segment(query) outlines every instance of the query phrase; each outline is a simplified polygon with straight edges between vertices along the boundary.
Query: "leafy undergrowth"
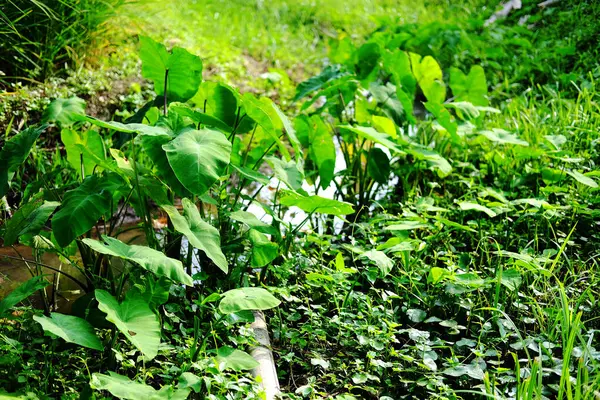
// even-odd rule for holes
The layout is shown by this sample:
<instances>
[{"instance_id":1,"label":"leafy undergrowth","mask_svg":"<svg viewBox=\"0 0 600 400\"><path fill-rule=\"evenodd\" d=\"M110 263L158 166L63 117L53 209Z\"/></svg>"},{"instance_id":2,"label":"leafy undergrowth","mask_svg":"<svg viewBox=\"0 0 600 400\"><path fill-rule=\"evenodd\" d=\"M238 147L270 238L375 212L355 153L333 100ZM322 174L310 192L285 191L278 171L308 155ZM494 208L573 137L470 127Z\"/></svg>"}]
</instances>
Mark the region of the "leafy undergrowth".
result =
<instances>
[{"instance_id":1,"label":"leafy undergrowth","mask_svg":"<svg viewBox=\"0 0 600 400\"><path fill-rule=\"evenodd\" d=\"M256 61L282 57L282 64L256 67L274 78L297 62L324 63L323 71L294 87L276 88L282 108L268 91L263 98L202 77L207 65L220 65L221 57L207 62L180 47L169 48L143 35L138 46L142 74L149 87L125 80L132 89L124 107L98 111L94 92L114 90L114 81L96 81L85 99L74 97L42 100L43 115L9 126L0 155L1 238L33 276L0 301L0 391L21 398L223 399L264 397L263 389L249 371L258 364L246 352L256 345L252 330L253 310L266 310L283 398L396 399L407 398L596 399L600 390L598 223L600 96L594 81L593 50L582 39L595 27L586 24L572 37L589 61L539 64L542 55L551 53L550 34L531 35L513 18L486 28L483 15L446 24L439 15L412 25L379 16L394 5L384 3L340 10L309 3L273 3L272 14L264 14L266 3L232 4L212 13L204 9L204 21L227 17L236 23L199 24L223 37L210 44L194 42L194 28L186 24L199 10L166 5L165 15L185 13L174 30L188 33L183 43L223 50L222 58L250 56ZM371 20L330 42L327 59L322 34L329 29L341 30L365 11L385 24L370 35ZM156 3L133 4L142 24ZM168 34L168 17L148 29ZM60 308L60 297L75 292L69 308ZM18 306L27 299L39 299L40 309ZM560 30L577 22L561 12ZM279 42L299 50L285 59ZM247 18L263 14L265 24L245 24ZM45 264L46 255L53 255L58 265ZM126 213L134 215L132 225L123 222ZM528 85L542 71L540 84ZM236 80L234 71L219 78ZM539 12L528 3L523 12Z\"/></svg>"}]
</instances>

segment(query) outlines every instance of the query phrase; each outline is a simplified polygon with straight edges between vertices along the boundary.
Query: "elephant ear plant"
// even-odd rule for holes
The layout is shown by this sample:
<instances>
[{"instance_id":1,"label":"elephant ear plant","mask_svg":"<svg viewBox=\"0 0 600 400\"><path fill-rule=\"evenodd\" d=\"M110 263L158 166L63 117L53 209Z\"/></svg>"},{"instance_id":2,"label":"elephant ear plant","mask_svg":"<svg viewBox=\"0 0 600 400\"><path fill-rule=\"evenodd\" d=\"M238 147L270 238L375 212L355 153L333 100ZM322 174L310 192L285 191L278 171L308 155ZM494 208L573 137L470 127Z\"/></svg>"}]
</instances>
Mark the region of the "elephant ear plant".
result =
<instances>
[{"instance_id":1,"label":"elephant ear plant","mask_svg":"<svg viewBox=\"0 0 600 400\"><path fill-rule=\"evenodd\" d=\"M263 287L247 287L255 276L265 282L269 265L287 255L295 234L308 218L319 213L342 216L353 212L351 205L309 194L302 189L303 176L302 151L292 123L271 100L242 94L224 84L202 82L202 60L181 48L168 49L149 38L141 37L142 74L153 83L157 96L123 122L103 121L85 114L85 102L77 98L54 100L44 114L42 126L27 128L8 140L0 153L0 188L2 196L20 182L11 182L17 170L26 162L36 140L41 134L59 130L64 152L56 152L54 165L66 167L59 180L43 180L36 191L23 202L4 226L2 238L8 246L18 241L32 247L35 260L26 262L33 277L0 303L3 313L40 289L45 300L45 314L33 317L48 335L101 353L110 369L117 368L116 350L120 346L119 338L124 338L146 363L159 357L168 337L164 327L169 299L178 298L190 327L190 341L180 346L188 347L178 386L166 385L159 390L111 371L107 376L99 365L91 379L91 386L125 399L138 398L142 392L153 398L186 398L191 391L200 391L191 372L200 354L213 354L218 365L238 371L255 367L255 362L245 353L227 346L209 349L210 328L203 332L202 325L229 327L231 320L252 321L252 310L266 310L277 306L280 302ZM57 254L77 272L72 274L45 265L79 285L83 294L73 305L73 316L56 312L56 304L45 290L50 281L43 275L41 256L44 252ZM308 216L299 226L284 219L285 206L299 206ZM267 201L257 202L261 189L278 181L275 195ZM142 231L135 243L123 240L123 233L133 230ZM124 214L135 212L137 222L124 224ZM166 228L154 228L159 216L166 216ZM261 216L250 212L251 207L261 210ZM184 296L173 296L185 287Z\"/></svg>"}]
</instances>

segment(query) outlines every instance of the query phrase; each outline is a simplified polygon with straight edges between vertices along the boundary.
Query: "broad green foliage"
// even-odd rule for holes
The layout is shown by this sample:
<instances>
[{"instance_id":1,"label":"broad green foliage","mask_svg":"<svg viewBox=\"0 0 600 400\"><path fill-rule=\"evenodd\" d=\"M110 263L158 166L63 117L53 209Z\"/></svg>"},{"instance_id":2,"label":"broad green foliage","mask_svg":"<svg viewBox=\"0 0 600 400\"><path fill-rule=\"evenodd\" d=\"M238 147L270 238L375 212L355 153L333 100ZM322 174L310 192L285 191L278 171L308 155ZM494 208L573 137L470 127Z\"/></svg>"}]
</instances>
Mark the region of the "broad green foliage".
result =
<instances>
[{"instance_id":1,"label":"broad green foliage","mask_svg":"<svg viewBox=\"0 0 600 400\"><path fill-rule=\"evenodd\" d=\"M176 208L170 205L162 205L163 210L169 215L176 231L181 233L186 236L191 244L196 248L204 251L209 258L224 272L228 273L228 264L220 246L220 236L218 230L202 219L196 205L188 199L184 198L182 201L183 209L183 215L180 215Z\"/></svg>"},{"instance_id":2,"label":"broad green foliage","mask_svg":"<svg viewBox=\"0 0 600 400\"><path fill-rule=\"evenodd\" d=\"M100 340L96 335L92 326L86 321L78 317L56 313L52 313L50 318L43 316L34 316L33 319L41 325L44 330L63 339L67 342L97 350L103 350L103 346Z\"/></svg>"},{"instance_id":3,"label":"broad green foliage","mask_svg":"<svg viewBox=\"0 0 600 400\"><path fill-rule=\"evenodd\" d=\"M57 241L60 246L65 247L71 243L74 239L90 230L102 216L106 215L119 199L121 196L122 180L115 174L107 174L102 176L92 175L86 178L79 187L65 193L59 211L52 217L52 227Z\"/></svg>"},{"instance_id":4,"label":"broad green foliage","mask_svg":"<svg viewBox=\"0 0 600 400\"><path fill-rule=\"evenodd\" d=\"M230 290L224 293L219 304L219 310L223 313L228 314L246 310L267 310L278 306L281 302L265 289L256 287L246 287L237 289Z\"/></svg>"},{"instance_id":5,"label":"broad green foliage","mask_svg":"<svg viewBox=\"0 0 600 400\"><path fill-rule=\"evenodd\" d=\"M97 289L95 293L99 309L106 314L106 319L115 324L118 330L137 348L150 360L157 355L160 342L160 325L158 317L150 308L148 304L139 292L131 291L124 301L120 303L106 291Z\"/></svg>"},{"instance_id":6,"label":"broad green foliage","mask_svg":"<svg viewBox=\"0 0 600 400\"><path fill-rule=\"evenodd\" d=\"M0 152L0 199L8 192L10 182L15 172L18 168L25 160L29 154L34 143L40 135L46 129L46 125L28 128L20 132L5 142Z\"/></svg>"},{"instance_id":7,"label":"broad green foliage","mask_svg":"<svg viewBox=\"0 0 600 400\"><path fill-rule=\"evenodd\" d=\"M324 87L324 85L340 78L347 74L340 66L334 66L328 66L319 74L298 85L294 99L294 101L297 101L316 91L317 91Z\"/></svg>"},{"instance_id":8,"label":"broad green foliage","mask_svg":"<svg viewBox=\"0 0 600 400\"><path fill-rule=\"evenodd\" d=\"M306 196L290 191L285 191L281 196L280 201L282 205L289 206L295 206L308 213L313 213L317 212L322 214L326 214L340 216L351 214L354 211L351 204L314 195L310 196Z\"/></svg>"},{"instance_id":9,"label":"broad green foliage","mask_svg":"<svg viewBox=\"0 0 600 400\"><path fill-rule=\"evenodd\" d=\"M61 129L61 140L65 146L67 153L67 159L75 171L83 174L82 178L90 175L94 172L94 168L97 166L96 159L104 160L106 156L102 138L96 130L87 130L83 132L79 132L72 129ZM88 157L88 153L92 153L95 157Z\"/></svg>"},{"instance_id":10,"label":"broad green foliage","mask_svg":"<svg viewBox=\"0 0 600 400\"><path fill-rule=\"evenodd\" d=\"M151 400L183 400L187 399L191 389L187 388L174 388L170 386L163 386L160 390L156 390L150 386L139 382L133 381L124 376L109 371L109 375L98 373L93 373L90 385L97 390L105 390L120 399L136 400L141 398Z\"/></svg>"},{"instance_id":11,"label":"broad green foliage","mask_svg":"<svg viewBox=\"0 0 600 400\"><path fill-rule=\"evenodd\" d=\"M44 276L37 276L28 280L19 286L8 295L0 301L0 316L3 316L7 311L39 290L44 288L50 284Z\"/></svg>"},{"instance_id":12,"label":"broad green foliage","mask_svg":"<svg viewBox=\"0 0 600 400\"><path fill-rule=\"evenodd\" d=\"M8 246L14 244L19 237L27 235L37 235L46 223L49 217L60 204L59 202L43 201L40 199L35 199L21 207L6 224L4 238L4 244Z\"/></svg>"},{"instance_id":13,"label":"broad green foliage","mask_svg":"<svg viewBox=\"0 0 600 400\"><path fill-rule=\"evenodd\" d=\"M230 160L231 145L224 134L219 131L208 129L186 131L170 142L162 146L173 172L185 188L194 194L199 196L205 193L224 172Z\"/></svg>"},{"instance_id":14,"label":"broad green foliage","mask_svg":"<svg viewBox=\"0 0 600 400\"><path fill-rule=\"evenodd\" d=\"M179 260L172 259L168 257L161 252L145 246L133 245L128 245L115 238L103 236L101 241L86 238L82 241L92 249L100 253L122 258L135 263L139 265L143 268L153 273L159 277L166 277L176 282L191 286L193 282L191 277L185 273L183 266Z\"/></svg>"},{"instance_id":15,"label":"broad green foliage","mask_svg":"<svg viewBox=\"0 0 600 400\"><path fill-rule=\"evenodd\" d=\"M251 229L249 232L249 237L252 247L252 258L251 265L254 267L263 267L271 262L279 255L278 246L277 244L270 241L266 235L255 229Z\"/></svg>"},{"instance_id":16,"label":"broad green foliage","mask_svg":"<svg viewBox=\"0 0 600 400\"><path fill-rule=\"evenodd\" d=\"M47 107L42 117L42 121L45 123L57 123L62 127L69 127L78 121L80 116L85 114L85 109L86 105L85 101L77 97L73 97L68 99L56 99Z\"/></svg>"},{"instance_id":17,"label":"broad green foliage","mask_svg":"<svg viewBox=\"0 0 600 400\"><path fill-rule=\"evenodd\" d=\"M187 101L195 95L202 80L202 62L199 57L191 54L186 50L175 46L170 53L164 45L160 44L145 36L141 36L140 39L141 46L140 51L140 57L142 60L142 73L144 77L153 81L155 93L159 96L166 96L168 101ZM166 79L166 94L165 91L165 77Z\"/></svg>"},{"instance_id":18,"label":"broad green foliage","mask_svg":"<svg viewBox=\"0 0 600 400\"><path fill-rule=\"evenodd\" d=\"M228 346L224 346L219 348L217 352L217 360L223 369L229 368L237 371L250 370L257 367L259 364L253 357L246 353L240 350L235 349Z\"/></svg>"}]
</instances>

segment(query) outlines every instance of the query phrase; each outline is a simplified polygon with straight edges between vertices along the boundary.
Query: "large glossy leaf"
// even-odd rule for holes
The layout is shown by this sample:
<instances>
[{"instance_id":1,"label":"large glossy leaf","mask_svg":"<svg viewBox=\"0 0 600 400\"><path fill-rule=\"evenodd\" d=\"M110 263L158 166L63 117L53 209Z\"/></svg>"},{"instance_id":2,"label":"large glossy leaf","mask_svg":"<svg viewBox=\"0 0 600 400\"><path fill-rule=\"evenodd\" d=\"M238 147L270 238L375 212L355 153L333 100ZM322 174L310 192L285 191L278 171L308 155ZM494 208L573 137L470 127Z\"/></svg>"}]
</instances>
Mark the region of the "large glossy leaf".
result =
<instances>
[{"instance_id":1,"label":"large glossy leaf","mask_svg":"<svg viewBox=\"0 0 600 400\"><path fill-rule=\"evenodd\" d=\"M0 302L0 317L4 314L11 308L17 304L24 300L33 294L37 291L44 288L50 284L45 278L44 276L36 276L26 281L19 286L15 289L3 299Z\"/></svg>"},{"instance_id":2,"label":"large glossy leaf","mask_svg":"<svg viewBox=\"0 0 600 400\"><path fill-rule=\"evenodd\" d=\"M285 206L295 206L308 213L318 212L319 213L339 216L351 214L354 212L352 204L322 197L316 195L306 196L290 191L283 191L280 199L280 203Z\"/></svg>"},{"instance_id":3,"label":"large glossy leaf","mask_svg":"<svg viewBox=\"0 0 600 400\"><path fill-rule=\"evenodd\" d=\"M238 116L238 95L235 90L226 84L214 82L203 82L200 86L200 88L196 95L191 99L191 103L204 112L200 114L209 116L221 122L224 126L226 130L230 131L234 128L236 121L240 122ZM206 123L209 121L205 120L200 122Z\"/></svg>"},{"instance_id":4,"label":"large glossy leaf","mask_svg":"<svg viewBox=\"0 0 600 400\"><path fill-rule=\"evenodd\" d=\"M252 247L252 256L251 265L254 267L262 267L272 262L278 255L278 245L275 243L270 241L266 235L252 228L249 232L249 237Z\"/></svg>"},{"instance_id":5,"label":"large glossy leaf","mask_svg":"<svg viewBox=\"0 0 600 400\"><path fill-rule=\"evenodd\" d=\"M278 111L271 100L267 98L256 99L252 94L246 93L243 97L243 103L246 114L260 126L264 131L277 145L280 152L286 160L290 160L291 156L285 144L280 137L285 129L288 133L294 129L287 120L285 126L281 118L282 113ZM295 133L291 134L295 137Z\"/></svg>"},{"instance_id":6,"label":"large glossy leaf","mask_svg":"<svg viewBox=\"0 0 600 400\"><path fill-rule=\"evenodd\" d=\"M367 167L367 171L370 177L377 182L381 184L388 183L391 170L389 157L383 150L379 148L373 147L369 153Z\"/></svg>"},{"instance_id":7,"label":"large glossy leaf","mask_svg":"<svg viewBox=\"0 0 600 400\"><path fill-rule=\"evenodd\" d=\"M5 142L0 152L0 198L4 197L8 191L9 187L8 183L12 178L15 172L18 168L26 159L34 143L43 131L47 128L47 124L39 127L34 127L28 128L20 132Z\"/></svg>"},{"instance_id":8,"label":"large glossy leaf","mask_svg":"<svg viewBox=\"0 0 600 400\"><path fill-rule=\"evenodd\" d=\"M183 196L189 195L189 192L177 178L169 163L166 153L162 146L170 142L174 138L170 135L166 133L162 135L144 135L140 137L141 144L144 151L153 162L157 175L178 195Z\"/></svg>"},{"instance_id":9,"label":"large glossy leaf","mask_svg":"<svg viewBox=\"0 0 600 400\"><path fill-rule=\"evenodd\" d=\"M82 240L84 243L94 250L100 253L117 257L133 262L139 265L143 268L153 273L159 277L167 277L175 282L182 283L189 286L193 286L193 280L184 270L182 263L178 260L167 257L164 253L145 246L135 245L128 245L115 238L102 235L102 242L88 238Z\"/></svg>"},{"instance_id":10,"label":"large glossy leaf","mask_svg":"<svg viewBox=\"0 0 600 400\"><path fill-rule=\"evenodd\" d=\"M341 129L347 130L365 139L372 141L381 145L393 152L397 154L404 154L404 152L399 148L398 144L393 141L391 136L387 134L379 132L374 129L370 127L356 126L346 125L342 125L338 127Z\"/></svg>"},{"instance_id":11,"label":"large glossy leaf","mask_svg":"<svg viewBox=\"0 0 600 400\"><path fill-rule=\"evenodd\" d=\"M165 46L145 36L140 36L140 42L141 46L140 51L140 57L142 60L142 76L153 81L156 94L160 96L165 94L165 77L168 70L166 96L169 101L179 101L184 102L193 97L196 93L202 80L202 62L199 57L191 54L186 50L178 47L174 47L171 53L168 52Z\"/></svg>"},{"instance_id":12,"label":"large glossy leaf","mask_svg":"<svg viewBox=\"0 0 600 400\"><path fill-rule=\"evenodd\" d=\"M529 146L528 142L519 138L516 134L511 133L505 130L497 128L493 128L492 130L486 130L478 132L480 134L485 137L489 140L496 143L501 144L511 144L525 146Z\"/></svg>"},{"instance_id":13,"label":"large glossy leaf","mask_svg":"<svg viewBox=\"0 0 600 400\"><path fill-rule=\"evenodd\" d=\"M89 348L102 351L104 347L96 334L93 327L85 320L75 316L66 315L58 313L51 313L51 317L41 316L34 316L33 319L41 325L44 330L61 338L70 343L74 343Z\"/></svg>"},{"instance_id":14,"label":"large glossy leaf","mask_svg":"<svg viewBox=\"0 0 600 400\"><path fill-rule=\"evenodd\" d=\"M483 212L489 216L490 217L494 217L497 215L494 211L487 207L481 205L477 203L463 201L458 203L459 207L463 210L467 211L472 210L476 211Z\"/></svg>"},{"instance_id":15,"label":"large glossy leaf","mask_svg":"<svg viewBox=\"0 0 600 400\"><path fill-rule=\"evenodd\" d=\"M211 129L189 130L170 142L162 146L166 153L170 165L178 179L184 187L194 194L200 196L206 192L218 179L224 172L230 161L231 145L223 133Z\"/></svg>"},{"instance_id":16,"label":"large glossy leaf","mask_svg":"<svg viewBox=\"0 0 600 400\"><path fill-rule=\"evenodd\" d=\"M95 292L96 298L99 304L99 309L106 314L106 319L114 324L125 337L149 359L153 359L157 355L160 342L160 325L158 317L151 309L149 305L138 291L130 291L123 302L119 304L116 299L107 292L98 288Z\"/></svg>"},{"instance_id":17,"label":"large glossy leaf","mask_svg":"<svg viewBox=\"0 0 600 400\"><path fill-rule=\"evenodd\" d=\"M475 65L471 67L468 75L465 75L462 71L457 68L450 68L450 79L449 84L454 97L454 101L459 102L464 101L469 102L477 106L486 106L490 103L487 98L487 84L485 74L482 67L478 65Z\"/></svg>"},{"instance_id":18,"label":"large glossy leaf","mask_svg":"<svg viewBox=\"0 0 600 400\"><path fill-rule=\"evenodd\" d=\"M236 221L243 223L249 227L249 228L254 229L259 232L270 234L276 234L277 232L273 226L266 223L258 219L253 213L245 211L239 210L230 214L230 218Z\"/></svg>"},{"instance_id":19,"label":"large glossy leaf","mask_svg":"<svg viewBox=\"0 0 600 400\"><path fill-rule=\"evenodd\" d=\"M296 89L296 94L293 101L297 101L310 94L322 88L327 84L335 80L348 74L347 72L342 69L339 65L329 65L319 75L312 77L298 85Z\"/></svg>"},{"instance_id":20,"label":"large glossy leaf","mask_svg":"<svg viewBox=\"0 0 600 400\"><path fill-rule=\"evenodd\" d=\"M310 122L309 141L310 145L309 149L311 157L317 167L320 179L320 186L327 189L334 177L335 164L336 158L336 152L332 134L329 129L318 115L316 115L310 118Z\"/></svg>"},{"instance_id":21,"label":"large glossy leaf","mask_svg":"<svg viewBox=\"0 0 600 400\"><path fill-rule=\"evenodd\" d=\"M418 84L428 101L441 104L445 101L446 95L446 88L443 82L443 76L442 71L438 63L433 57L429 56L422 57L414 53L410 53L410 58L413 74Z\"/></svg>"},{"instance_id":22,"label":"large glossy leaf","mask_svg":"<svg viewBox=\"0 0 600 400\"><path fill-rule=\"evenodd\" d=\"M228 273L228 264L220 246L220 236L217 229L202 219L196 205L185 197L182 201L183 209L183 216L179 214L176 208L170 205L163 205L161 206L169 216L174 226L175 230L185 235L192 246L205 252L208 257L224 272Z\"/></svg>"},{"instance_id":23,"label":"large glossy leaf","mask_svg":"<svg viewBox=\"0 0 600 400\"><path fill-rule=\"evenodd\" d=\"M304 173L298 163L292 160L288 161L284 161L274 157L267 157L266 160L273 170L275 177L286 184L290 188L296 190L300 190L304 179Z\"/></svg>"},{"instance_id":24,"label":"large glossy leaf","mask_svg":"<svg viewBox=\"0 0 600 400\"><path fill-rule=\"evenodd\" d=\"M122 188L123 182L119 176L111 173L103 176L93 175L86 178L78 188L69 191L65 193L60 209L52 218L52 228L58 244L62 247L68 246L74 239L90 230L102 216L110 212L111 200L116 204L119 198L120 189Z\"/></svg>"},{"instance_id":25,"label":"large glossy leaf","mask_svg":"<svg viewBox=\"0 0 600 400\"><path fill-rule=\"evenodd\" d=\"M67 127L72 125L79 120L79 116L85 114L85 109L86 105L85 101L77 97L72 97L67 99L57 99L51 102L45 110L42 118L42 122L47 123L53 123L57 122L61 127Z\"/></svg>"},{"instance_id":26,"label":"large glossy leaf","mask_svg":"<svg viewBox=\"0 0 600 400\"><path fill-rule=\"evenodd\" d=\"M105 154L104 143L98 132L94 130L89 130L81 132L70 129L62 129L61 134L61 140L65 147L68 161L79 175L82 171L81 165L83 160L83 167L84 177L92 174L97 164L94 158L86 156L90 152L100 159L105 159ZM84 153L81 146L82 146L88 151Z\"/></svg>"},{"instance_id":27,"label":"large glossy leaf","mask_svg":"<svg viewBox=\"0 0 600 400\"><path fill-rule=\"evenodd\" d=\"M59 205L61 203L45 201L41 199L35 199L21 207L6 224L5 228L4 243L5 246L11 246L21 236L29 234L34 235L38 233L44 226L49 217Z\"/></svg>"},{"instance_id":28,"label":"large glossy leaf","mask_svg":"<svg viewBox=\"0 0 600 400\"><path fill-rule=\"evenodd\" d=\"M222 295L222 299L219 305L219 310L225 314L230 314L245 310L267 310L278 306L281 302L265 289L256 287L246 287L227 291Z\"/></svg>"},{"instance_id":29,"label":"large glossy leaf","mask_svg":"<svg viewBox=\"0 0 600 400\"><path fill-rule=\"evenodd\" d=\"M136 400L142 399L147 400L183 400L187 399L191 390L190 388L175 388L171 386L163 386L160 390L156 390L152 387L141 382L133 381L126 377L109 371L109 375L98 373L93 374L90 384L93 389L98 390L106 390L119 399Z\"/></svg>"},{"instance_id":30,"label":"large glossy leaf","mask_svg":"<svg viewBox=\"0 0 600 400\"><path fill-rule=\"evenodd\" d=\"M416 121L413 115L413 105L417 82L412 73L409 56L406 52L399 50L392 52L388 52L383 55L384 68L393 76L398 98L405 112L406 117L410 122L415 123Z\"/></svg>"},{"instance_id":31,"label":"large glossy leaf","mask_svg":"<svg viewBox=\"0 0 600 400\"><path fill-rule=\"evenodd\" d=\"M239 371L250 370L257 367L259 364L252 356L243 351L227 346L221 346L217 352L217 359L222 369L231 369L235 371Z\"/></svg>"}]
</instances>

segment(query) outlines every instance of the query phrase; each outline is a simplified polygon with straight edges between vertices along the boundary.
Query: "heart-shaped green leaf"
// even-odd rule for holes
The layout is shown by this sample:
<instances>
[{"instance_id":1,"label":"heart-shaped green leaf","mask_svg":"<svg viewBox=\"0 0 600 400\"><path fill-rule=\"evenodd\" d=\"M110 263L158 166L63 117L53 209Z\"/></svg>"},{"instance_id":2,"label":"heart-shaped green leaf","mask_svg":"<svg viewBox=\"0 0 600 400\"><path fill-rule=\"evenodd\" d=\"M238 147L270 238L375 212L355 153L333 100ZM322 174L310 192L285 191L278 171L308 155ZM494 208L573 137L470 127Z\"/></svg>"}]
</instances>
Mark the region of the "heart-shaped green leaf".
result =
<instances>
[{"instance_id":1,"label":"heart-shaped green leaf","mask_svg":"<svg viewBox=\"0 0 600 400\"><path fill-rule=\"evenodd\" d=\"M145 269L152 272L159 277L166 277L176 282L191 286L193 285L193 280L184 270L182 263L178 260L170 258L161 252L145 246L135 245L128 245L115 238L102 235L102 242L87 238L82 241L91 248L99 253L122 258L138 264Z\"/></svg>"},{"instance_id":2,"label":"heart-shaped green leaf","mask_svg":"<svg viewBox=\"0 0 600 400\"><path fill-rule=\"evenodd\" d=\"M352 214L354 210L351 204L314 195L308 196L303 196L297 193L290 191L283 191L280 199L280 203L285 206L295 206L308 213L314 213L314 212L338 216Z\"/></svg>"},{"instance_id":3,"label":"heart-shaped green leaf","mask_svg":"<svg viewBox=\"0 0 600 400\"><path fill-rule=\"evenodd\" d=\"M168 143L162 146L167 155L168 161L176 176L186 189L198 196L203 195L218 179L224 172L230 161L231 145L223 133L210 129L187 131Z\"/></svg>"},{"instance_id":4,"label":"heart-shaped green leaf","mask_svg":"<svg viewBox=\"0 0 600 400\"><path fill-rule=\"evenodd\" d=\"M185 235L192 246L205 252L208 257L224 272L228 273L228 263L221 249L220 242L220 235L217 229L202 219L196 205L185 197L182 201L184 215L180 215L176 208L170 205L163 205L161 206L169 216L173 224L175 230Z\"/></svg>"},{"instance_id":5,"label":"heart-shaped green leaf","mask_svg":"<svg viewBox=\"0 0 600 400\"><path fill-rule=\"evenodd\" d=\"M99 304L99 309L106 314L106 319L115 324L119 331L125 335L129 341L145 355L148 359L152 359L157 355L160 342L160 325L158 317L151 309L149 305L138 291L130 291L123 302L119 304L116 299L107 292L98 288L95 292L96 298Z\"/></svg>"},{"instance_id":6,"label":"heart-shaped green leaf","mask_svg":"<svg viewBox=\"0 0 600 400\"><path fill-rule=\"evenodd\" d=\"M232 369L239 372L239 371L250 370L257 367L259 364L252 356L243 351L232 348L228 346L223 346L218 349L217 354L217 360L223 369Z\"/></svg>"},{"instance_id":7,"label":"heart-shaped green leaf","mask_svg":"<svg viewBox=\"0 0 600 400\"><path fill-rule=\"evenodd\" d=\"M95 333L94 328L84 319L74 316L66 315L58 313L51 313L51 317L41 316L34 316L33 319L37 322L41 324L43 329L61 338L70 343L74 343L89 348L102 351L103 347L102 343Z\"/></svg>"},{"instance_id":8,"label":"heart-shaped green leaf","mask_svg":"<svg viewBox=\"0 0 600 400\"><path fill-rule=\"evenodd\" d=\"M230 290L225 292L219 305L219 309L222 313L227 314L234 313L245 310L265 310L277 307L281 302L265 289L256 287L246 287Z\"/></svg>"},{"instance_id":9,"label":"heart-shaped green leaf","mask_svg":"<svg viewBox=\"0 0 600 400\"><path fill-rule=\"evenodd\" d=\"M142 60L142 74L145 78L153 81L156 94L160 96L165 94L165 77L167 77L166 94L168 101L179 101L184 102L193 97L196 93L202 80L202 71L203 67L201 59L197 56L191 54L183 48L175 47L170 54L164 45L153 40L148 37L140 36L140 42L141 46L140 51L140 57Z\"/></svg>"},{"instance_id":10,"label":"heart-shaped green leaf","mask_svg":"<svg viewBox=\"0 0 600 400\"><path fill-rule=\"evenodd\" d=\"M98 373L93 374L90 384L93 389L98 390L105 390L109 392L114 396L120 399L135 400L143 399L148 400L183 400L187 399L191 390L190 388L175 388L171 386L163 386L160 390L156 390L152 387L144 383L133 381L126 377L109 371L109 375Z\"/></svg>"}]
</instances>

